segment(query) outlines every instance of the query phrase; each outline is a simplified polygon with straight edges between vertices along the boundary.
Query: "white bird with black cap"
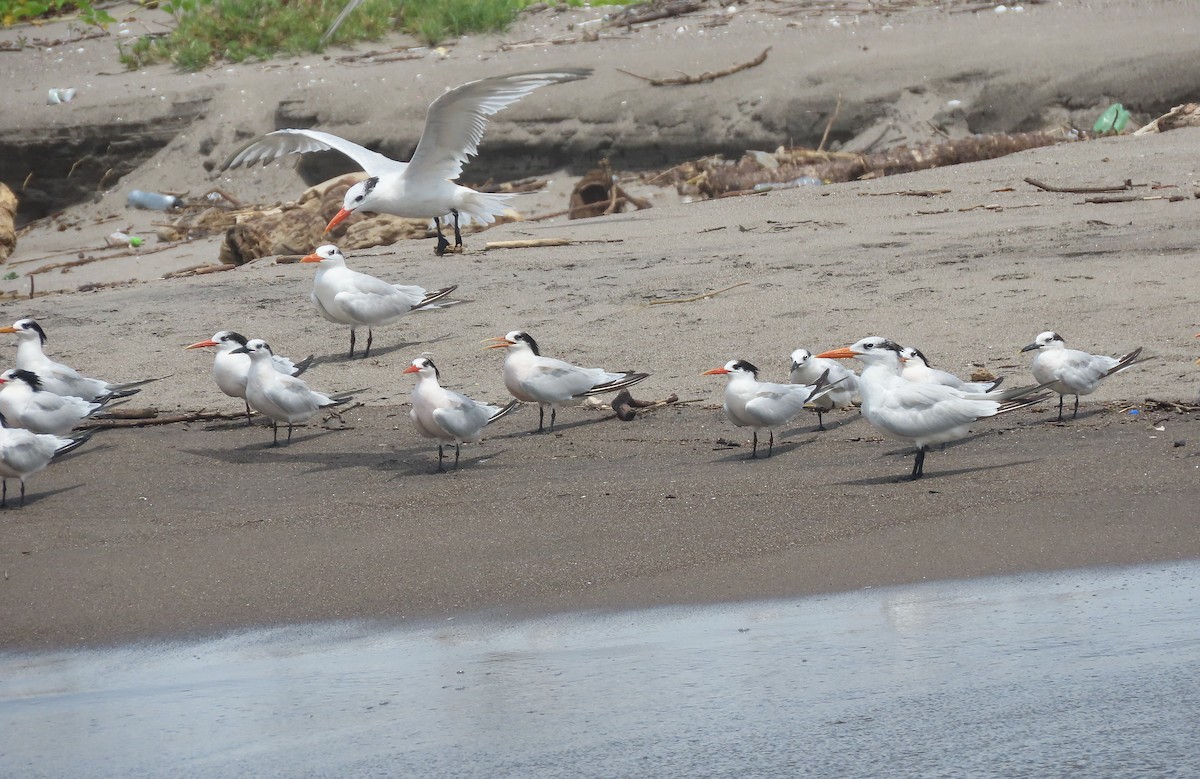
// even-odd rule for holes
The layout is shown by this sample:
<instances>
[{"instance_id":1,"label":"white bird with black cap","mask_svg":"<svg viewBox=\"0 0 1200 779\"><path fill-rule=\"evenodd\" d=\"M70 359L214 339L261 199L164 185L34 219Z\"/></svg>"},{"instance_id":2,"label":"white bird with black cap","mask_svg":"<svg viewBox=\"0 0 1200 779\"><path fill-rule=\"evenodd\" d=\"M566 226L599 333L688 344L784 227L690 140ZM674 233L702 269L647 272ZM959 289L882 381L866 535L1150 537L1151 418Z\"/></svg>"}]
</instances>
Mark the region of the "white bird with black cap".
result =
<instances>
[{"instance_id":1,"label":"white bird with black cap","mask_svg":"<svg viewBox=\"0 0 1200 779\"><path fill-rule=\"evenodd\" d=\"M454 224L455 250L461 250L460 216L465 224L473 220L489 225L506 210L512 195L484 193L453 183L470 157L476 155L488 118L541 87L583 79L592 73L592 68L568 68L494 76L466 83L439 96L428 107L423 133L408 163L397 161L332 134L308 129L281 129L241 146L221 165L221 170L273 160L281 155L334 150L350 158L368 174L368 178L348 188L342 208L326 226L327 233L355 211L375 212L410 218L433 218L437 233L436 255L442 255L450 245L442 232L441 218L451 215Z\"/></svg>"},{"instance_id":2,"label":"white bird with black cap","mask_svg":"<svg viewBox=\"0 0 1200 779\"><path fill-rule=\"evenodd\" d=\"M1046 331L1039 334L1033 342L1022 348L1022 352L1037 351L1030 368L1037 381L1060 395L1057 421L1062 421L1063 406L1065 395L1070 394L1075 396L1073 419L1078 415L1079 396L1095 392L1104 380L1132 366L1142 351L1142 346L1120 357L1091 354L1087 352L1066 347L1064 339L1056 332Z\"/></svg>"},{"instance_id":3,"label":"white bird with black cap","mask_svg":"<svg viewBox=\"0 0 1200 779\"><path fill-rule=\"evenodd\" d=\"M31 371L19 369L9 369L0 374L0 413L10 426L24 428L36 433L63 436L72 430L79 422L101 410L108 401L90 401L74 396L61 396L44 390L39 376Z\"/></svg>"},{"instance_id":4,"label":"white bird with black cap","mask_svg":"<svg viewBox=\"0 0 1200 779\"><path fill-rule=\"evenodd\" d=\"M972 394L982 394L994 392L1003 381L1002 377L994 380L977 382L964 380L952 373L931 367L925 354L915 347L903 347L900 352L901 364L901 375L907 380L919 383L932 383L945 385Z\"/></svg>"},{"instance_id":5,"label":"white bird with black cap","mask_svg":"<svg viewBox=\"0 0 1200 779\"><path fill-rule=\"evenodd\" d=\"M245 400L251 360L248 354L234 351L246 345L249 339L235 331L222 330L214 334L211 339L198 342L185 347L187 350L214 347L213 378L219 389L229 397L244 399L248 424L253 424L249 402ZM314 356L310 355L299 363L294 363L286 357L272 354L271 366L281 374L289 376L298 376L304 373L312 363Z\"/></svg>"},{"instance_id":6,"label":"white bird with black cap","mask_svg":"<svg viewBox=\"0 0 1200 779\"><path fill-rule=\"evenodd\" d=\"M598 368L584 368L559 359L543 356L535 339L524 331L514 330L501 337L495 337L487 340L495 342L484 348L507 348L503 370L505 387L517 400L539 403L539 432L545 431L544 416L546 408L550 409L550 432L554 427L557 408L590 396L620 391L647 378L649 373L626 371L608 371Z\"/></svg>"},{"instance_id":7,"label":"white bird with black cap","mask_svg":"<svg viewBox=\"0 0 1200 779\"><path fill-rule=\"evenodd\" d=\"M288 442L290 442L294 424L305 422L321 409L340 405L352 398L349 394L327 395L311 390L303 380L281 373L274 367L272 350L263 339L252 339L246 345L233 350L236 354L248 354L251 363L247 381L246 398L251 407L271 419L274 434L271 446L278 446L278 424L286 422L288 426Z\"/></svg>"},{"instance_id":8,"label":"white bird with black cap","mask_svg":"<svg viewBox=\"0 0 1200 779\"><path fill-rule=\"evenodd\" d=\"M890 339L875 336L862 339L850 346L820 353L818 357L829 359L859 359L865 366L859 377L859 389L862 401L861 412L868 422L889 437L916 444L917 450L911 476L914 480L922 477L925 455L929 446L965 437L970 433L969 426L978 420L1032 405L1049 397L1049 393L1032 394L1017 400L1003 401L969 393L937 383L916 383L901 377L901 346Z\"/></svg>"},{"instance_id":9,"label":"white bird with black cap","mask_svg":"<svg viewBox=\"0 0 1200 779\"><path fill-rule=\"evenodd\" d=\"M438 440L438 473L443 471L443 444L455 444L454 468L458 469L461 445L465 442L478 442L485 427L509 414L521 405L515 398L503 407L485 403L441 386L439 370L430 358L421 357L416 359L403 371L407 374L417 373L417 382L411 394L413 405L409 416L420 435Z\"/></svg>"},{"instance_id":10,"label":"white bird with black cap","mask_svg":"<svg viewBox=\"0 0 1200 779\"><path fill-rule=\"evenodd\" d=\"M393 323L413 310L435 310L453 305L458 301L444 301L458 287L454 285L429 292L423 287L411 285L397 285L347 267L344 255L336 245L328 244L320 247L302 259L302 263L318 263L311 298L318 313L327 320L350 327L350 358L354 356L357 327L368 328L367 345L361 356L368 357L373 340L373 328Z\"/></svg>"},{"instance_id":11,"label":"white bird with black cap","mask_svg":"<svg viewBox=\"0 0 1200 779\"><path fill-rule=\"evenodd\" d=\"M724 366L705 371L702 375L727 375L729 379L724 390L723 407L727 417L738 427L751 427L753 432L752 450L748 458L757 458L758 432L763 429L769 433L768 458L773 454L774 429L787 423L804 409L805 404L828 395L837 387L830 384L828 370L819 375L812 385L763 382L757 379L758 368L747 361L738 359L727 362Z\"/></svg>"},{"instance_id":12,"label":"white bird with black cap","mask_svg":"<svg viewBox=\"0 0 1200 779\"><path fill-rule=\"evenodd\" d=\"M16 335L18 342L16 368L37 374L43 390L58 395L75 397L90 401L129 396L141 391L139 387L159 379L149 379L126 383L116 384L93 378L84 377L72 368L49 358L43 351L48 336L38 322L31 318L22 318L9 327L0 328L0 333L11 333Z\"/></svg>"}]
</instances>

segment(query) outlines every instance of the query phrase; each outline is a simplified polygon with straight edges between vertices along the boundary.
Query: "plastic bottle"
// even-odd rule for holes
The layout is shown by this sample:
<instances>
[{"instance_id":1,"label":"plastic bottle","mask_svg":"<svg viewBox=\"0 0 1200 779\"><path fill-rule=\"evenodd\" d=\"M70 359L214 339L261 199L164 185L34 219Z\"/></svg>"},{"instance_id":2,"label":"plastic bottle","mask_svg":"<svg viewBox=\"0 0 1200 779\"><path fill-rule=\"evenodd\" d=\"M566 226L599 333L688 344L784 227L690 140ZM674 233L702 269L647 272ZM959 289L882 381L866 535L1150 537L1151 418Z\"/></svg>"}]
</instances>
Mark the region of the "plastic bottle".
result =
<instances>
[{"instance_id":1,"label":"plastic bottle","mask_svg":"<svg viewBox=\"0 0 1200 779\"><path fill-rule=\"evenodd\" d=\"M128 194L127 205L137 208L151 210L169 211L184 206L182 199L174 196L153 192L146 192L134 189Z\"/></svg>"},{"instance_id":2,"label":"plastic bottle","mask_svg":"<svg viewBox=\"0 0 1200 779\"><path fill-rule=\"evenodd\" d=\"M123 232L118 231L107 236L106 241L109 247L121 247L126 246L134 248L138 248L144 243L144 239L134 236L130 236Z\"/></svg>"}]
</instances>

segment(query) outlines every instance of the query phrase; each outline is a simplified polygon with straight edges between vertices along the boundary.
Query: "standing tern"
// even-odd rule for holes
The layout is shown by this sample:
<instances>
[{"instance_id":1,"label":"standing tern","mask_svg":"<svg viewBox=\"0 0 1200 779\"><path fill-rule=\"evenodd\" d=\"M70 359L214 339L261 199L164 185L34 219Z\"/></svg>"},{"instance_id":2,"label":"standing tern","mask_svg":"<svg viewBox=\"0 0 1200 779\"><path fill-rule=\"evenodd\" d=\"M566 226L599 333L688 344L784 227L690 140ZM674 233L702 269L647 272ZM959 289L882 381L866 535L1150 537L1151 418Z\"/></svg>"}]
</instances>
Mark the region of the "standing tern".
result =
<instances>
[{"instance_id":1,"label":"standing tern","mask_svg":"<svg viewBox=\"0 0 1200 779\"><path fill-rule=\"evenodd\" d=\"M790 381L794 384L803 385L815 384L822 375L827 373L831 386L831 391L811 401L818 412L818 430L824 431L823 412L834 409L849 407L858 391L858 377L854 372L835 360L816 358L807 349L796 349L791 355Z\"/></svg>"},{"instance_id":2,"label":"standing tern","mask_svg":"<svg viewBox=\"0 0 1200 779\"><path fill-rule=\"evenodd\" d=\"M441 386L439 382L440 374L432 360L422 357L414 360L403 372L407 374L415 373L419 376L412 392L411 419L418 432L424 437L438 439L438 473L443 471L443 444L454 442L455 448L454 469L458 468L461 444L465 442L477 442L486 426L509 414L520 406L520 401L515 399L502 407L487 404Z\"/></svg>"},{"instance_id":3,"label":"standing tern","mask_svg":"<svg viewBox=\"0 0 1200 779\"><path fill-rule=\"evenodd\" d=\"M633 385L648 377L648 373L623 371L611 372L598 368L583 368L558 359L542 356L537 342L528 334L522 331L511 331L504 336L488 339L496 342L484 348L504 348L508 349L503 368L505 386L517 400L539 403L539 433L544 430L544 413L547 406L551 409L550 431L553 431L557 408L584 397L618 391Z\"/></svg>"},{"instance_id":4,"label":"standing tern","mask_svg":"<svg viewBox=\"0 0 1200 779\"><path fill-rule=\"evenodd\" d=\"M26 479L44 468L54 459L76 449L91 437L92 431L73 438L47 434L39 434L23 428L10 428L6 426L4 417L0 414L0 508L7 508L7 479L16 478L20 480L21 490L20 507L25 506Z\"/></svg>"},{"instance_id":5,"label":"standing tern","mask_svg":"<svg viewBox=\"0 0 1200 779\"><path fill-rule=\"evenodd\" d=\"M44 390L57 395L78 397L91 402L108 397L126 397L140 392L139 387L158 379L151 379L121 384L112 384L99 379L84 377L73 369L48 357L42 349L48 337L42 327L33 318L24 318L7 327L0 328L0 333L14 333L18 341L16 364L18 369L36 373Z\"/></svg>"},{"instance_id":6,"label":"standing tern","mask_svg":"<svg viewBox=\"0 0 1200 779\"><path fill-rule=\"evenodd\" d=\"M251 362L247 353L235 353L235 350L246 345L249 339L237 332L222 330L214 334L211 339L195 343L185 347L189 350L201 348L215 347L213 370L214 381L225 395L244 400L248 424L253 424L249 402L245 400L248 378ZM298 376L304 373L312 363L314 356L310 355L304 360L297 364L282 355L272 355L271 363L274 369L283 375Z\"/></svg>"},{"instance_id":7,"label":"standing tern","mask_svg":"<svg viewBox=\"0 0 1200 779\"><path fill-rule=\"evenodd\" d=\"M904 378L917 383L934 383L952 387L970 394L983 394L992 392L1002 383L1003 378L981 382L965 381L954 374L930 367L927 357L916 347L902 347L900 354L902 367L901 374Z\"/></svg>"},{"instance_id":8,"label":"standing tern","mask_svg":"<svg viewBox=\"0 0 1200 779\"><path fill-rule=\"evenodd\" d=\"M911 476L914 481L922 477L926 451L930 445L948 442L968 435L970 425L980 419L1026 407L1046 399L1050 393L1033 394L1017 400L1000 401L939 384L914 383L901 376L900 345L882 337L867 337L850 346L821 353L818 357L834 359L857 358L865 366L858 380L862 401L861 412L870 424L888 436L915 444L917 449Z\"/></svg>"},{"instance_id":9,"label":"standing tern","mask_svg":"<svg viewBox=\"0 0 1200 779\"><path fill-rule=\"evenodd\" d=\"M100 410L108 401L95 402L72 396L61 396L44 390L39 375L20 369L9 369L0 374L0 414L13 426L27 429L35 433L63 436L73 429L80 421Z\"/></svg>"},{"instance_id":10,"label":"standing tern","mask_svg":"<svg viewBox=\"0 0 1200 779\"><path fill-rule=\"evenodd\" d=\"M1022 352L1037 351L1031 365L1032 373L1037 381L1060 395L1057 421L1062 421L1063 406L1065 394L1073 394L1075 398L1072 420L1076 418L1079 405L1079 395L1093 393L1106 378L1122 371L1131 366L1142 351L1140 346L1122 357L1112 357L1105 355L1095 355L1079 350L1067 348L1062 337L1054 331L1046 331L1039 334L1034 341L1022 348Z\"/></svg>"},{"instance_id":11,"label":"standing tern","mask_svg":"<svg viewBox=\"0 0 1200 779\"><path fill-rule=\"evenodd\" d=\"M395 285L364 273L346 268L344 255L336 245L328 244L320 247L302 259L303 263L318 263L311 298L314 305L322 317L334 323L350 326L350 358L354 356L357 327L368 327L367 345L361 357L368 357L373 339L372 327L389 324L398 320L410 311L422 309L429 310L453 305L454 301L437 304L457 288L457 284L430 292L419 286Z\"/></svg>"},{"instance_id":12,"label":"standing tern","mask_svg":"<svg viewBox=\"0 0 1200 779\"><path fill-rule=\"evenodd\" d=\"M768 459L773 454L773 430L789 421L801 412L807 402L826 396L836 388L829 383L829 371L822 372L812 385L768 383L757 380L758 368L745 360L731 360L721 367L706 371L701 375L729 375L724 393L723 408L730 421L740 427L751 427L753 431L752 451L748 458L757 458L758 432L765 429L769 434Z\"/></svg>"},{"instance_id":13,"label":"standing tern","mask_svg":"<svg viewBox=\"0 0 1200 779\"><path fill-rule=\"evenodd\" d=\"M274 367L273 354L268 344L260 339L252 339L246 345L233 350L237 354L248 354L251 362L246 389L246 399L253 408L271 419L274 433L272 446L278 446L278 424L285 421L288 426L288 443L291 438L294 424L306 421L321 409L342 404L351 399L348 394L329 396L311 390L303 380L281 373Z\"/></svg>"},{"instance_id":14,"label":"standing tern","mask_svg":"<svg viewBox=\"0 0 1200 779\"><path fill-rule=\"evenodd\" d=\"M408 164L397 161L331 134L307 129L281 129L251 141L235 151L222 165L220 170L268 162L280 156L326 150L338 150L366 171L369 177L349 188L342 207L325 228L328 232L357 210L414 218L433 218L437 233L436 255L442 256L450 245L442 232L441 218L451 214L453 220L456 252L461 250L460 215L490 225L505 209L512 195L485 194L454 183L468 158L476 155L488 118L541 87L583 79L592 73L591 67L566 69L494 76L466 83L444 93L429 105L422 135Z\"/></svg>"}]
</instances>

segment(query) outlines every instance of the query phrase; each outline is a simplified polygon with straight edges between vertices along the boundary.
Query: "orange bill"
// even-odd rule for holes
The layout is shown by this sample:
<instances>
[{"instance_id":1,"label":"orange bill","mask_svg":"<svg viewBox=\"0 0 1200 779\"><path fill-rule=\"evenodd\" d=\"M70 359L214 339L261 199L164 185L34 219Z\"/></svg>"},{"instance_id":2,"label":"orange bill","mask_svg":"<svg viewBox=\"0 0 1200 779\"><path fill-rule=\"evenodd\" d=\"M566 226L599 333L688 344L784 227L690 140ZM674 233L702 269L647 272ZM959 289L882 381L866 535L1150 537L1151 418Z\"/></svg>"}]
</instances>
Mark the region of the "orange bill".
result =
<instances>
[{"instance_id":1,"label":"orange bill","mask_svg":"<svg viewBox=\"0 0 1200 779\"><path fill-rule=\"evenodd\" d=\"M851 359L857 358L859 355L854 352L848 347L844 347L824 352L816 355L818 358Z\"/></svg>"}]
</instances>

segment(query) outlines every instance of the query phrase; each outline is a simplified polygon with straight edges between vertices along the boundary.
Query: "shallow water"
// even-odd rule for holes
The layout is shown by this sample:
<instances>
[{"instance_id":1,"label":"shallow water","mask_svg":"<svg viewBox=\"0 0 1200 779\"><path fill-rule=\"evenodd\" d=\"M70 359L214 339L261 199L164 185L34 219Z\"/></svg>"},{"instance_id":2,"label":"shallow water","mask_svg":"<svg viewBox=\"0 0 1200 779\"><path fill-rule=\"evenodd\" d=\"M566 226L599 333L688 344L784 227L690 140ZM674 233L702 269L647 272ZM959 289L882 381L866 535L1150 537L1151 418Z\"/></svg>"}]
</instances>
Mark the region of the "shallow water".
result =
<instances>
[{"instance_id":1,"label":"shallow water","mask_svg":"<svg viewBox=\"0 0 1200 779\"><path fill-rule=\"evenodd\" d=\"M1200 562L938 583L787 601L558 617L510 623L453 620L415 628L359 623L255 631L208 641L34 654L0 654L0 773L5 777L270 776L641 777L795 776L882 777L1156 777L1200 775Z\"/></svg>"}]
</instances>

